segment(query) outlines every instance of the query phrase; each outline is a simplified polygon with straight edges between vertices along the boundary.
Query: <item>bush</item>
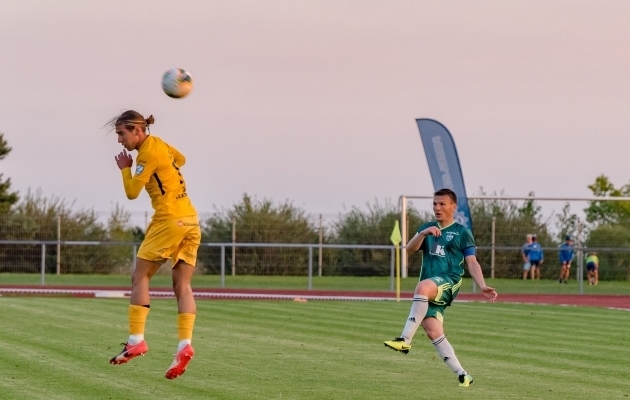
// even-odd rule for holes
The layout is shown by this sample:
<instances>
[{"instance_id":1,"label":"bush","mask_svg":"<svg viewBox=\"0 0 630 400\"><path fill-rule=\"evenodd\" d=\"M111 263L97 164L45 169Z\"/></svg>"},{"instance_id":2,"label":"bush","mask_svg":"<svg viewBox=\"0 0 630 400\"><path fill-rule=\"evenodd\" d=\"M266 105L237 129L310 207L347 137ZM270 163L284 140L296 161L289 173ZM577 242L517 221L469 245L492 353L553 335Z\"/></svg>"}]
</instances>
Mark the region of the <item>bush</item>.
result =
<instances>
[{"instance_id":1,"label":"bush","mask_svg":"<svg viewBox=\"0 0 630 400\"><path fill-rule=\"evenodd\" d=\"M217 211L203 221L202 240L206 242L219 243L232 243L232 228L235 223L236 243L296 243L303 244L318 243L318 229L306 212L287 201L279 204L274 204L272 200L265 199L258 201L244 193L241 202L226 210ZM239 247L234 251L237 274L301 275L305 275L308 264L308 249L269 248L259 247L255 248ZM205 268L210 273L218 273L220 269L220 248L208 248L201 251ZM226 252L226 265L231 267L233 260L232 252L229 248Z\"/></svg>"}]
</instances>

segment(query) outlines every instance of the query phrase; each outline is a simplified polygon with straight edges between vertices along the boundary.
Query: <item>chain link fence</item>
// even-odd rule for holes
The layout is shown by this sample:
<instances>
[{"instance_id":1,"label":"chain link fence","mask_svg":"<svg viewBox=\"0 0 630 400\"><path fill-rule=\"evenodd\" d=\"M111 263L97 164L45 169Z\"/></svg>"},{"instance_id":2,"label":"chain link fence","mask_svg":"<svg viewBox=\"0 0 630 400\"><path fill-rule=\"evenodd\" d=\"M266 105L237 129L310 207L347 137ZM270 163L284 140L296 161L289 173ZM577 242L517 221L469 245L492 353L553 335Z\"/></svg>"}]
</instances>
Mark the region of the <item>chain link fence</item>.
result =
<instances>
[{"instance_id":1,"label":"chain link fence","mask_svg":"<svg viewBox=\"0 0 630 400\"><path fill-rule=\"evenodd\" d=\"M365 209L351 208L337 214L310 214L290 205L245 201L243 207L200 214L203 246L199 249L198 266L199 273L220 274L221 265L225 266L227 275L270 275L305 276L310 259L315 276L389 276L391 272L391 244L389 238L395 222L402 216L397 206L388 203L368 205ZM39 273L43 265L47 273L100 274L129 274L133 268L135 255L151 217L150 212L128 212L117 206L111 212L72 211L67 208L25 207L13 213L0 214L0 272L19 273ZM586 224L559 203L551 213L544 214L532 202L471 201L478 258L486 277L522 279L523 263L520 249L528 233L535 233L545 252L545 261L541 269L541 279L557 279L560 268L558 249L564 234L572 234L578 248L574 265L589 252L597 251L600 262L600 280L630 280L630 228L622 224L592 225ZM430 200L410 204L406 214L409 239L413 236L418 226L432 219ZM418 277L421 265L419 253L408 257L408 277ZM313 253L309 259L309 248Z\"/></svg>"}]
</instances>

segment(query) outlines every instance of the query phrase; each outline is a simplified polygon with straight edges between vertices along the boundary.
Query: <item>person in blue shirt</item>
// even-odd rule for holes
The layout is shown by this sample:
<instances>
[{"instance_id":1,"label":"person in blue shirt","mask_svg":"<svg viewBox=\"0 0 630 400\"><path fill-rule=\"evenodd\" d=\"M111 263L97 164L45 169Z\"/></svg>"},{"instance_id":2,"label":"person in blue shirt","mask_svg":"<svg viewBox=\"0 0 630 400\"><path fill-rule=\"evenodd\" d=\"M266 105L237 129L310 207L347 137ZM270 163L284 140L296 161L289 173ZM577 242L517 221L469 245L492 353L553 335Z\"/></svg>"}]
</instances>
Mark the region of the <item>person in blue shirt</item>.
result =
<instances>
[{"instance_id":1,"label":"person in blue shirt","mask_svg":"<svg viewBox=\"0 0 630 400\"><path fill-rule=\"evenodd\" d=\"M529 249L529 247L532 242L532 234L527 234L526 237L526 242L522 245L521 252L522 257L523 261L523 280L526 280L528 275L529 275L531 265L528 259Z\"/></svg>"},{"instance_id":2,"label":"person in blue shirt","mask_svg":"<svg viewBox=\"0 0 630 400\"><path fill-rule=\"evenodd\" d=\"M542 246L538 243L536 235L532 235L532 242L529 246L528 260L531 265L530 269L531 273L531 280L535 279L540 280L540 268L544 262L544 258Z\"/></svg>"},{"instance_id":3,"label":"person in blue shirt","mask_svg":"<svg viewBox=\"0 0 630 400\"><path fill-rule=\"evenodd\" d=\"M565 236L565 242L560 246L559 253L559 257L561 265L561 269L558 282L561 284L562 282L567 283L569 278L571 262L572 262L574 250L573 245L573 241L570 235Z\"/></svg>"}]
</instances>

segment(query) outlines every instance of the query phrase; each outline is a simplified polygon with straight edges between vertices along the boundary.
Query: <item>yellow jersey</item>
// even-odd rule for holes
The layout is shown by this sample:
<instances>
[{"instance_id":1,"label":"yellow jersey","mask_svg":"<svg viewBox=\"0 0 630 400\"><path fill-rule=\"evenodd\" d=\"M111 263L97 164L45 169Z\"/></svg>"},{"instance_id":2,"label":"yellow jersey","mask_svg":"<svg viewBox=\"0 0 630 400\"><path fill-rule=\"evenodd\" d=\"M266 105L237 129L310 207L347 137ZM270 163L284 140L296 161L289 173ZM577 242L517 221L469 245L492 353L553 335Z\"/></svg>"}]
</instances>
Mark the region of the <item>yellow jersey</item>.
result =
<instances>
[{"instance_id":1,"label":"yellow jersey","mask_svg":"<svg viewBox=\"0 0 630 400\"><path fill-rule=\"evenodd\" d=\"M594 263L597 265L599 265L599 258L595 255L589 255L586 259L586 264L593 263Z\"/></svg>"},{"instance_id":2,"label":"yellow jersey","mask_svg":"<svg viewBox=\"0 0 630 400\"><path fill-rule=\"evenodd\" d=\"M185 164L185 157L176 149L159 138L152 135L148 135L138 152L133 180L142 182L151 199L152 205L155 211L152 219L161 220L196 215L197 212L187 194L185 180L179 168Z\"/></svg>"}]
</instances>

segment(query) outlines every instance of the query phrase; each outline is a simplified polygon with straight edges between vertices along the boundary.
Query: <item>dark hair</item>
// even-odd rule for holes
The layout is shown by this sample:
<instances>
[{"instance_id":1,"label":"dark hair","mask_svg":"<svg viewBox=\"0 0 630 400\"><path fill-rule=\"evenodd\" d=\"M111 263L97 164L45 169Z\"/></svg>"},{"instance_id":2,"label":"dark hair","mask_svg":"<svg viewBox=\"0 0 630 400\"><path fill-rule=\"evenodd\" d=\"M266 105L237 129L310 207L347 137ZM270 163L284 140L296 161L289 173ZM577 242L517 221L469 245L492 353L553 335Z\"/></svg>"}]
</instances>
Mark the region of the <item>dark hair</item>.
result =
<instances>
[{"instance_id":1,"label":"dark hair","mask_svg":"<svg viewBox=\"0 0 630 400\"><path fill-rule=\"evenodd\" d=\"M444 188L439 190L434 193L434 196L447 196L455 203L457 203L457 196L453 190L446 188Z\"/></svg>"},{"instance_id":2,"label":"dark hair","mask_svg":"<svg viewBox=\"0 0 630 400\"><path fill-rule=\"evenodd\" d=\"M153 124L155 120L153 116L149 114L149 117L145 118L139 113L133 110L127 110L118 116L114 117L106 124L115 130L116 126L122 125L128 130L132 130L136 126L140 126L145 133L150 125Z\"/></svg>"}]
</instances>

